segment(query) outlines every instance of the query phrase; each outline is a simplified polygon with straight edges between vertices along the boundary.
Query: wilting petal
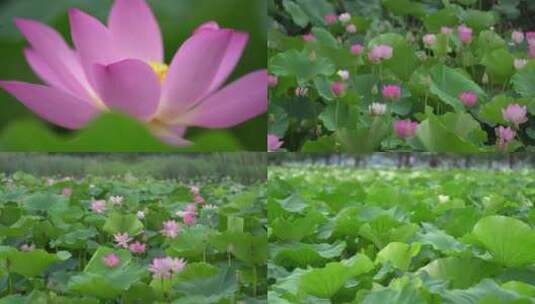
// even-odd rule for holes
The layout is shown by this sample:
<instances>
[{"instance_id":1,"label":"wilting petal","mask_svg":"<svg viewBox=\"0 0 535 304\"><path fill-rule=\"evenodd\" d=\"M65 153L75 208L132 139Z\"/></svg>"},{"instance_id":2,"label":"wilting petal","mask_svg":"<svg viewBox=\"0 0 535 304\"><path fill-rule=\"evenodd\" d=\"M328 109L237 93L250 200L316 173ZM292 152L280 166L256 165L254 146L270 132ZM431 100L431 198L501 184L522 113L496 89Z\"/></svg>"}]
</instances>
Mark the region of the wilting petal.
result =
<instances>
[{"instance_id":1,"label":"wilting petal","mask_svg":"<svg viewBox=\"0 0 535 304\"><path fill-rule=\"evenodd\" d=\"M91 16L77 9L69 9L69 17L71 29L71 34L73 42L77 50L81 57L85 72L91 84L93 84L92 73L92 67L94 63L109 64L120 59L114 49L110 33L106 27L98 20Z\"/></svg>"},{"instance_id":2,"label":"wilting petal","mask_svg":"<svg viewBox=\"0 0 535 304\"><path fill-rule=\"evenodd\" d=\"M199 126L211 128L226 128L243 122L267 111L267 70L260 70L249 74L230 84L201 102L198 106L178 118L176 122L184 125L195 126Z\"/></svg>"},{"instance_id":3,"label":"wilting petal","mask_svg":"<svg viewBox=\"0 0 535 304\"><path fill-rule=\"evenodd\" d=\"M133 59L128 59L107 66L98 64L94 66L94 75L95 87L100 96L105 104L110 108L116 109L141 119L148 120L155 112L158 106L160 95L160 84L158 78L149 65L139 60Z\"/></svg>"},{"instance_id":4,"label":"wilting petal","mask_svg":"<svg viewBox=\"0 0 535 304\"><path fill-rule=\"evenodd\" d=\"M79 99L58 89L50 87L14 81L1 81L0 86L13 95L27 107L43 118L57 125L71 129L76 129L82 127L99 112L93 105L85 101Z\"/></svg>"},{"instance_id":5,"label":"wilting petal","mask_svg":"<svg viewBox=\"0 0 535 304\"><path fill-rule=\"evenodd\" d=\"M117 51L129 58L139 59L146 61L163 62L163 42L158 24L150 8L144 0L116 0L112 8L108 21L108 25Z\"/></svg>"},{"instance_id":6,"label":"wilting petal","mask_svg":"<svg viewBox=\"0 0 535 304\"><path fill-rule=\"evenodd\" d=\"M51 72L57 80L55 84L62 88L67 90L72 94L84 99L89 99L88 90L88 84L78 59L75 54L68 46L60 35L53 29L41 23L35 21L23 19L15 19L15 23L20 30L32 46L32 51L28 59L32 67L39 76L43 77L43 80L48 82ZM45 62L48 67L49 73L47 78L42 74ZM40 64L35 62L40 60ZM36 59L37 56L41 59Z\"/></svg>"},{"instance_id":7,"label":"wilting petal","mask_svg":"<svg viewBox=\"0 0 535 304\"><path fill-rule=\"evenodd\" d=\"M192 106L204 95L210 90L213 81L217 75L222 61L225 56L227 48L234 34L232 30L207 30L192 36L183 44L175 56L171 64L163 86L162 99L162 103L159 109L159 116L164 120L172 119Z\"/></svg>"}]
</instances>

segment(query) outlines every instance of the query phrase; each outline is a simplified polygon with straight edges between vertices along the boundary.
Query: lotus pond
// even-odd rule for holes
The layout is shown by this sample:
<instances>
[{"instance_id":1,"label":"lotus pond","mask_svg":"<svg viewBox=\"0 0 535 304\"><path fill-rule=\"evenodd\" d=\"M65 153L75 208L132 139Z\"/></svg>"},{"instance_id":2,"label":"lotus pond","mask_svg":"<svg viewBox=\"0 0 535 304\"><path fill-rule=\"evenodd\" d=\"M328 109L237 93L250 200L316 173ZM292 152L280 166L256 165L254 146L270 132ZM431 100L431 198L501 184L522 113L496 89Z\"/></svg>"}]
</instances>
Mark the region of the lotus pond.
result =
<instances>
[{"instance_id":1,"label":"lotus pond","mask_svg":"<svg viewBox=\"0 0 535 304\"><path fill-rule=\"evenodd\" d=\"M263 211L264 192L257 184L245 185L226 179L221 180L199 179L184 182L137 177L129 175L106 178L91 175L81 179L66 177L40 178L20 172L0 178L0 303L250 303L266 303L266 275L267 243Z\"/></svg>"},{"instance_id":2,"label":"lotus pond","mask_svg":"<svg viewBox=\"0 0 535 304\"><path fill-rule=\"evenodd\" d=\"M402 303L412 304L435 303L467 304L472 303L535 303L535 212L533 208L535 172L529 170L501 171L489 171L468 169L442 170L434 169L388 170L324 167L289 166L269 168L268 210L270 255L268 263L269 303L361 303L365 304Z\"/></svg>"}]
</instances>

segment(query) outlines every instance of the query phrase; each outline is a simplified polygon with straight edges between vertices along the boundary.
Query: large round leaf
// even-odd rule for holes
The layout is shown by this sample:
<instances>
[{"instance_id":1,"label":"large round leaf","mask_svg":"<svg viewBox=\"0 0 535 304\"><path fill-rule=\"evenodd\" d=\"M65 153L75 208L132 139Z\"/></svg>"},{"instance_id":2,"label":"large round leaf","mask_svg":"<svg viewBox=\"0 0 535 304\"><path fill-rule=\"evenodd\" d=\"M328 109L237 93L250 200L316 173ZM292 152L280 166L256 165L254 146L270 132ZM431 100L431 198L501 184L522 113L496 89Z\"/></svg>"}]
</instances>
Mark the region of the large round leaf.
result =
<instances>
[{"instance_id":1,"label":"large round leaf","mask_svg":"<svg viewBox=\"0 0 535 304\"><path fill-rule=\"evenodd\" d=\"M475 236L489 251L496 262L509 267L516 267L535 263L535 231L527 224L515 218L498 215L484 217L474 226L473 233Z\"/></svg>"}]
</instances>

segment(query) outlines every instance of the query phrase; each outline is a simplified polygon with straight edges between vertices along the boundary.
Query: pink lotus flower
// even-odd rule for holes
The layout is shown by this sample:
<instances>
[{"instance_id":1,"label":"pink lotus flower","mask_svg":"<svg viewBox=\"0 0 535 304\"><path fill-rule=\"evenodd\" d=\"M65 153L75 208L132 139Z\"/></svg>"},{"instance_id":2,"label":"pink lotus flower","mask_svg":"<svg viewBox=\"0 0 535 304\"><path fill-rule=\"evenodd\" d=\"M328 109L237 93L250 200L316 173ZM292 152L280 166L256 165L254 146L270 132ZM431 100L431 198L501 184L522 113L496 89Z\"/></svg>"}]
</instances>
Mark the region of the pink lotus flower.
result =
<instances>
[{"instance_id":1,"label":"pink lotus flower","mask_svg":"<svg viewBox=\"0 0 535 304\"><path fill-rule=\"evenodd\" d=\"M418 128L418 123L416 122L412 122L411 120L407 119L405 120L398 120L394 122L394 131L398 137L404 139L409 138L415 136L417 128Z\"/></svg>"},{"instance_id":2,"label":"pink lotus flower","mask_svg":"<svg viewBox=\"0 0 535 304\"><path fill-rule=\"evenodd\" d=\"M472 92L463 92L459 94L459 100L467 107L472 107L477 103L478 97L477 95Z\"/></svg>"},{"instance_id":3,"label":"pink lotus flower","mask_svg":"<svg viewBox=\"0 0 535 304\"><path fill-rule=\"evenodd\" d=\"M184 212L182 216L183 222L187 225L195 225L197 222L197 214L192 212Z\"/></svg>"},{"instance_id":4,"label":"pink lotus flower","mask_svg":"<svg viewBox=\"0 0 535 304\"><path fill-rule=\"evenodd\" d=\"M331 84L331 89L332 93L336 96L341 96L345 92L346 88L345 84L342 82L336 81Z\"/></svg>"},{"instance_id":5,"label":"pink lotus flower","mask_svg":"<svg viewBox=\"0 0 535 304\"><path fill-rule=\"evenodd\" d=\"M69 197L72 193L72 188L66 187L62 189L62 195L65 196Z\"/></svg>"},{"instance_id":6,"label":"pink lotus flower","mask_svg":"<svg viewBox=\"0 0 535 304\"><path fill-rule=\"evenodd\" d=\"M346 27L346 31L349 33L356 33L357 31L357 27L353 24L348 24Z\"/></svg>"},{"instance_id":7,"label":"pink lotus flower","mask_svg":"<svg viewBox=\"0 0 535 304\"><path fill-rule=\"evenodd\" d=\"M516 135L516 131L509 127L498 126L495 130L496 136L497 136L497 140L496 144L498 148L498 149L503 151L506 150L508 144L513 140Z\"/></svg>"},{"instance_id":8,"label":"pink lotus flower","mask_svg":"<svg viewBox=\"0 0 535 304\"><path fill-rule=\"evenodd\" d=\"M396 101L400 99L401 95L401 89L399 86L395 85L385 85L382 90L382 94L385 99L392 101Z\"/></svg>"},{"instance_id":9,"label":"pink lotus flower","mask_svg":"<svg viewBox=\"0 0 535 304\"><path fill-rule=\"evenodd\" d=\"M13 95L34 112L51 123L70 129L80 129L101 112L112 110L123 112L145 123L154 134L167 142L179 145L188 143L183 137L187 127L226 128L238 124L265 112L267 108L267 72L263 70L253 72L226 86L222 86L238 62L248 40L248 34L229 29L222 29L216 22L207 22L194 31L193 35L183 43L168 67L164 62L162 37L156 20L145 0L116 0L111 10L107 27L93 17L77 9L69 10L71 33L75 48L71 49L57 32L45 25L32 20L16 19L15 23L32 46L25 50L26 59L34 71L47 85L39 85L13 81L1 81L0 86Z\"/></svg>"},{"instance_id":10,"label":"pink lotus flower","mask_svg":"<svg viewBox=\"0 0 535 304\"><path fill-rule=\"evenodd\" d=\"M436 40L436 36L433 34L425 34L422 39L425 45L427 46L431 46L435 44Z\"/></svg>"},{"instance_id":11,"label":"pink lotus flower","mask_svg":"<svg viewBox=\"0 0 535 304\"><path fill-rule=\"evenodd\" d=\"M372 48L372 49L368 54L368 59L373 63L380 63L382 59L383 60L390 59L393 55L393 48L387 45L377 45Z\"/></svg>"},{"instance_id":12,"label":"pink lotus flower","mask_svg":"<svg viewBox=\"0 0 535 304\"><path fill-rule=\"evenodd\" d=\"M93 200L91 204L91 209L94 213L101 214L106 210L106 202L103 200Z\"/></svg>"},{"instance_id":13,"label":"pink lotus flower","mask_svg":"<svg viewBox=\"0 0 535 304\"><path fill-rule=\"evenodd\" d=\"M528 44L530 45L535 44L535 32L526 32L525 35L525 39L526 39Z\"/></svg>"},{"instance_id":14,"label":"pink lotus flower","mask_svg":"<svg viewBox=\"0 0 535 304\"><path fill-rule=\"evenodd\" d=\"M278 77L273 75L268 75L268 83L269 87L273 87L272 88L277 86L278 82Z\"/></svg>"},{"instance_id":15,"label":"pink lotus flower","mask_svg":"<svg viewBox=\"0 0 535 304\"><path fill-rule=\"evenodd\" d=\"M180 226L177 222L173 220L168 220L170 221L165 221L163 224L163 228L160 232L165 236L169 238L173 239L177 237L180 231Z\"/></svg>"},{"instance_id":16,"label":"pink lotus flower","mask_svg":"<svg viewBox=\"0 0 535 304\"><path fill-rule=\"evenodd\" d=\"M33 244L23 244L20 246L20 250L25 252L29 252L34 250L35 249L35 245Z\"/></svg>"},{"instance_id":17,"label":"pink lotus flower","mask_svg":"<svg viewBox=\"0 0 535 304\"><path fill-rule=\"evenodd\" d=\"M114 268L118 266L120 263L120 258L115 254L112 253L107 255L102 258L102 262L108 267L110 268Z\"/></svg>"},{"instance_id":18,"label":"pink lotus flower","mask_svg":"<svg viewBox=\"0 0 535 304\"><path fill-rule=\"evenodd\" d=\"M511 39L517 44L519 44L523 42L524 40L524 36L523 32L517 31L513 31L511 35Z\"/></svg>"},{"instance_id":19,"label":"pink lotus flower","mask_svg":"<svg viewBox=\"0 0 535 304\"><path fill-rule=\"evenodd\" d=\"M268 134L267 139L267 144L268 152L273 152L277 150L282 146L284 142L280 140L277 136L272 134Z\"/></svg>"},{"instance_id":20,"label":"pink lotus flower","mask_svg":"<svg viewBox=\"0 0 535 304\"><path fill-rule=\"evenodd\" d=\"M324 21L326 25L332 25L336 23L338 19L338 16L336 14L332 13L331 13L324 16Z\"/></svg>"},{"instance_id":21,"label":"pink lotus flower","mask_svg":"<svg viewBox=\"0 0 535 304\"><path fill-rule=\"evenodd\" d=\"M114 241L115 241L117 246L125 248L128 248L128 241L129 243L132 239L128 234L128 233L124 232L126 233L117 233L113 235L114 237Z\"/></svg>"},{"instance_id":22,"label":"pink lotus flower","mask_svg":"<svg viewBox=\"0 0 535 304\"><path fill-rule=\"evenodd\" d=\"M361 44L355 44L351 46L351 53L355 55L360 55L362 52L364 48Z\"/></svg>"},{"instance_id":23,"label":"pink lotus flower","mask_svg":"<svg viewBox=\"0 0 535 304\"><path fill-rule=\"evenodd\" d=\"M204 198L199 194L198 195L194 195L194 199L193 197L194 202L200 204L204 204L205 202Z\"/></svg>"},{"instance_id":24,"label":"pink lotus flower","mask_svg":"<svg viewBox=\"0 0 535 304\"><path fill-rule=\"evenodd\" d=\"M170 279L173 275L173 274L181 272L185 268L186 264L187 264L185 260L180 258L163 257L161 258L154 258L150 266L149 267L149 271L153 273L153 279Z\"/></svg>"},{"instance_id":25,"label":"pink lotus flower","mask_svg":"<svg viewBox=\"0 0 535 304\"><path fill-rule=\"evenodd\" d=\"M447 35L451 34L452 30L451 28L443 26L442 28L441 26L441 33Z\"/></svg>"},{"instance_id":26,"label":"pink lotus flower","mask_svg":"<svg viewBox=\"0 0 535 304\"><path fill-rule=\"evenodd\" d=\"M528 54L530 59L531 57L532 59L535 58L535 44L530 44L528 48L529 48Z\"/></svg>"},{"instance_id":27,"label":"pink lotus flower","mask_svg":"<svg viewBox=\"0 0 535 304\"><path fill-rule=\"evenodd\" d=\"M302 35L303 40L306 42L308 42L315 41L316 39L314 35L310 33Z\"/></svg>"},{"instance_id":28,"label":"pink lotus flower","mask_svg":"<svg viewBox=\"0 0 535 304\"><path fill-rule=\"evenodd\" d=\"M472 34L472 29L464 25L460 25L458 28L458 32L459 38L463 43L467 44L471 43L472 39L473 39Z\"/></svg>"},{"instance_id":29,"label":"pink lotus flower","mask_svg":"<svg viewBox=\"0 0 535 304\"><path fill-rule=\"evenodd\" d=\"M519 125L528 121L527 114L527 107L516 104L510 104L504 109L502 109L502 113L503 119L510 122L516 126L518 128Z\"/></svg>"},{"instance_id":30,"label":"pink lotus flower","mask_svg":"<svg viewBox=\"0 0 535 304\"><path fill-rule=\"evenodd\" d=\"M129 251L136 254L138 253L142 253L145 252L146 246L145 244L141 243L138 241L131 243L128 247Z\"/></svg>"}]
</instances>

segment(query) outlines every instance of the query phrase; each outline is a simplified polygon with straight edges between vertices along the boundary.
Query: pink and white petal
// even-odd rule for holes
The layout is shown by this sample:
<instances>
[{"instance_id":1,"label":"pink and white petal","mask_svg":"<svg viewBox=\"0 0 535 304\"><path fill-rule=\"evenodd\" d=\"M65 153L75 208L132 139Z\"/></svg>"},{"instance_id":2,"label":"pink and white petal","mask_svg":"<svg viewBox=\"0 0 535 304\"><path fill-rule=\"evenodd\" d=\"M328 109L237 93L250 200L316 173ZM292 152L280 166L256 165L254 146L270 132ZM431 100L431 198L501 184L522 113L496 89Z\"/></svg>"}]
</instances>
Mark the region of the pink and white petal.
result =
<instances>
[{"instance_id":1,"label":"pink and white petal","mask_svg":"<svg viewBox=\"0 0 535 304\"><path fill-rule=\"evenodd\" d=\"M268 98L267 91L267 70L259 70L246 75L205 99L198 106L177 118L176 122L188 126L196 126L212 128L227 128L238 124L250 119L267 111Z\"/></svg>"},{"instance_id":2,"label":"pink and white petal","mask_svg":"<svg viewBox=\"0 0 535 304\"><path fill-rule=\"evenodd\" d=\"M163 62L163 45L161 33L157 21L150 8L144 0L116 0L111 10L108 21L108 25L116 50L127 58L139 59L144 61Z\"/></svg>"},{"instance_id":3,"label":"pink and white petal","mask_svg":"<svg viewBox=\"0 0 535 304\"><path fill-rule=\"evenodd\" d=\"M187 128L182 126L171 126L159 124L149 124L149 127L152 133L156 136L161 140L166 143L173 146L188 146L192 144L191 142L183 138Z\"/></svg>"},{"instance_id":4,"label":"pink and white petal","mask_svg":"<svg viewBox=\"0 0 535 304\"><path fill-rule=\"evenodd\" d=\"M28 63L34 72L47 84L53 87L67 91L68 90L64 85L56 73L51 68L45 60L36 52L33 49L27 48L24 50L24 54Z\"/></svg>"},{"instance_id":5,"label":"pink and white petal","mask_svg":"<svg viewBox=\"0 0 535 304\"><path fill-rule=\"evenodd\" d=\"M220 28L218 23L214 21L209 21L202 24L193 31L193 33L194 35L199 33L205 30L219 30Z\"/></svg>"},{"instance_id":6,"label":"pink and white petal","mask_svg":"<svg viewBox=\"0 0 535 304\"><path fill-rule=\"evenodd\" d=\"M100 112L90 104L56 88L33 84L14 81L1 81L0 86L14 96L27 107L41 117L50 122L69 129L77 129L82 127Z\"/></svg>"},{"instance_id":7,"label":"pink and white petal","mask_svg":"<svg viewBox=\"0 0 535 304\"><path fill-rule=\"evenodd\" d=\"M167 75L163 85L162 102L158 111L158 116L164 121L174 118L188 109L192 106L203 96L209 91L213 81L217 74L222 61L225 56L227 48L233 37L233 32L230 30L212 30L208 31L204 31L191 37L182 45L172 61Z\"/></svg>"},{"instance_id":8,"label":"pink and white petal","mask_svg":"<svg viewBox=\"0 0 535 304\"><path fill-rule=\"evenodd\" d=\"M80 57L87 77L92 85L94 85L92 77L92 68L94 63L105 64L109 64L121 59L114 47L112 37L108 29L97 19L77 9L69 9L69 18L71 29L71 34L73 42Z\"/></svg>"},{"instance_id":9,"label":"pink and white petal","mask_svg":"<svg viewBox=\"0 0 535 304\"><path fill-rule=\"evenodd\" d=\"M68 46L60 35L53 29L44 24L36 21L18 18L14 20L16 25L32 46L32 50L48 65L50 70L53 71L61 85L72 94L78 96L83 99L89 100L88 87L89 87L86 79L82 72L81 65L76 55Z\"/></svg>"},{"instance_id":10,"label":"pink and white petal","mask_svg":"<svg viewBox=\"0 0 535 304\"><path fill-rule=\"evenodd\" d=\"M106 66L95 63L93 72L95 84L95 89L107 107L111 109L115 109L140 119L148 121L156 111L160 100L160 85L159 80L149 65L142 61L135 59L129 59L121 61Z\"/></svg>"},{"instance_id":11,"label":"pink and white petal","mask_svg":"<svg viewBox=\"0 0 535 304\"><path fill-rule=\"evenodd\" d=\"M230 42L228 46L223 59L208 91L208 94L218 89L226 80L235 68L239 61L242 55L249 38L248 34L240 32L234 31Z\"/></svg>"}]
</instances>

